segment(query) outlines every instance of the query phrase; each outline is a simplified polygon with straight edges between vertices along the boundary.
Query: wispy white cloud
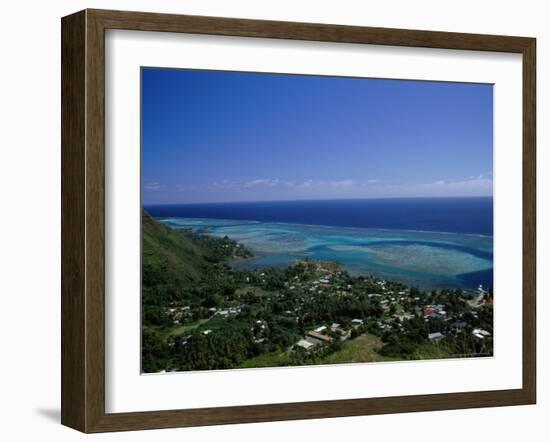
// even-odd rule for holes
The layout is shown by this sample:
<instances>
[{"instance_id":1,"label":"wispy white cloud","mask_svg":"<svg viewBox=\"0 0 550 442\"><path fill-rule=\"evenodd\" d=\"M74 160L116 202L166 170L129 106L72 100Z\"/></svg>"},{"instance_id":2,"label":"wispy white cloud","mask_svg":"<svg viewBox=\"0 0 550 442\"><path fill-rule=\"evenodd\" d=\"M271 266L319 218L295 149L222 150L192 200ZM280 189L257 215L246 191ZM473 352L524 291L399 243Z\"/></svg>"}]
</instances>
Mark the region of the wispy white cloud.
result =
<instances>
[{"instance_id":1,"label":"wispy white cloud","mask_svg":"<svg viewBox=\"0 0 550 442\"><path fill-rule=\"evenodd\" d=\"M146 190L153 191L157 191L161 189L161 187L160 183L156 182L148 182L144 184L144 189Z\"/></svg>"},{"instance_id":2,"label":"wispy white cloud","mask_svg":"<svg viewBox=\"0 0 550 442\"><path fill-rule=\"evenodd\" d=\"M273 187L279 184L281 180L277 179L254 179L256 180L251 180L244 183L244 187L247 188L258 186L266 186Z\"/></svg>"},{"instance_id":3,"label":"wispy white cloud","mask_svg":"<svg viewBox=\"0 0 550 442\"><path fill-rule=\"evenodd\" d=\"M173 191L182 194L186 193L192 198L202 201L214 201L218 200L237 201L256 201L266 199L279 199L338 198L372 198L395 197L482 196L493 195L493 185L492 172L475 175L471 175L461 179L437 179L414 183L390 181L386 179L374 178L362 180L343 179L339 180L318 180L314 179L296 180L277 178L257 178L246 180L224 179L208 183L183 184L170 187L156 182L149 182L143 185L145 190L162 190L168 192Z\"/></svg>"},{"instance_id":4,"label":"wispy white cloud","mask_svg":"<svg viewBox=\"0 0 550 442\"><path fill-rule=\"evenodd\" d=\"M349 187L353 186L353 181L348 179L347 180L335 181L330 181L328 182L329 186L334 187L340 188L341 187Z\"/></svg>"},{"instance_id":5,"label":"wispy white cloud","mask_svg":"<svg viewBox=\"0 0 550 442\"><path fill-rule=\"evenodd\" d=\"M207 188L218 189L248 189L265 187L276 188L274 187L289 188L321 188L325 187L334 188L351 187L355 184L351 179L341 180L316 180L310 179L300 182L293 180L285 180L277 178L261 178L244 181L235 181L227 179L220 181L212 182L206 185Z\"/></svg>"},{"instance_id":6,"label":"wispy white cloud","mask_svg":"<svg viewBox=\"0 0 550 442\"><path fill-rule=\"evenodd\" d=\"M470 176L461 180L437 180L429 183L407 184L402 184L383 186L389 196L458 196L481 196L492 195L493 191L493 179L483 176Z\"/></svg>"},{"instance_id":7,"label":"wispy white cloud","mask_svg":"<svg viewBox=\"0 0 550 442\"><path fill-rule=\"evenodd\" d=\"M488 179L492 178L493 174L494 173L491 171L481 174L468 176L465 180L477 180Z\"/></svg>"},{"instance_id":8,"label":"wispy white cloud","mask_svg":"<svg viewBox=\"0 0 550 442\"><path fill-rule=\"evenodd\" d=\"M354 183L351 179L330 181L324 180L315 180L309 179L297 185L297 187L302 188L339 188L352 187Z\"/></svg>"},{"instance_id":9,"label":"wispy white cloud","mask_svg":"<svg viewBox=\"0 0 550 442\"><path fill-rule=\"evenodd\" d=\"M199 185L198 188L204 188L209 190L222 189L231 189L237 187L238 187L238 183L228 179L222 179L224 180L211 182L204 185Z\"/></svg>"}]
</instances>

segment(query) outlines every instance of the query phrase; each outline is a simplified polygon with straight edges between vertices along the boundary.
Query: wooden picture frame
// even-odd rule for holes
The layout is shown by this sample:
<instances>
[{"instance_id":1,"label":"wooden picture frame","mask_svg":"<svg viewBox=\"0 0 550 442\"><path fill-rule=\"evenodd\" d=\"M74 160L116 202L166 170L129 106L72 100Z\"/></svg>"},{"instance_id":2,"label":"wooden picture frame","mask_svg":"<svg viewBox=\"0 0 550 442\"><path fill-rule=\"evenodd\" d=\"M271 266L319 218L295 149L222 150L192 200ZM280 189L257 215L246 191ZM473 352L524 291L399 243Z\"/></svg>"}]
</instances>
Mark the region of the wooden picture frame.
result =
<instances>
[{"instance_id":1,"label":"wooden picture frame","mask_svg":"<svg viewBox=\"0 0 550 442\"><path fill-rule=\"evenodd\" d=\"M536 42L533 38L301 23L99 10L85 10L62 18L62 409L61 416L62 424L84 432L98 432L301 419L531 404L536 401L536 176L535 139L536 127L535 64ZM105 412L105 162L105 29L153 31L332 42L516 53L522 55L523 71L523 384L519 389L275 404L109 414Z\"/></svg>"}]
</instances>

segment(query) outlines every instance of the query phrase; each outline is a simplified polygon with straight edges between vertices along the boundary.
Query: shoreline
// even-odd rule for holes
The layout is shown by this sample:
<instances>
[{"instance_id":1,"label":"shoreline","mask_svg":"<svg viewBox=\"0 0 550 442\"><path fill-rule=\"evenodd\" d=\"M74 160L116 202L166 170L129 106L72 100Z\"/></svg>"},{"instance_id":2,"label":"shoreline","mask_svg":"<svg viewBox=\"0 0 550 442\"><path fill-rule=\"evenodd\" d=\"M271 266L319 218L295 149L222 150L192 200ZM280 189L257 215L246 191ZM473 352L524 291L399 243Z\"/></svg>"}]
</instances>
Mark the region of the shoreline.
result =
<instances>
[{"instance_id":1,"label":"shoreline","mask_svg":"<svg viewBox=\"0 0 550 442\"><path fill-rule=\"evenodd\" d=\"M231 260L230 264L233 268L241 270L260 269L283 269L304 258L321 261L337 261L351 276L372 276L389 279L426 290L435 290L459 288L474 293L480 284L484 287L491 287L492 261L487 258L482 258L491 262L491 266L453 274L440 269L440 273L430 272L429 268L424 269L382 261L377 258L376 252L366 251L364 258L355 256L353 251L349 252L334 252L336 256L328 256L322 252L312 250L310 246L306 243L304 251L300 251L282 248L272 251L268 251L271 244L268 231L265 249L260 245L249 242L230 232L224 232L224 228L252 228L265 223L257 222L237 224L233 221L224 226L224 220L209 218L179 218L171 217L162 219L161 223L175 229L187 229L199 235L221 238L225 236L240 243L252 252L255 256L242 259ZM465 251L460 249L460 243L435 239L431 247L435 250L441 247L452 253L458 253L467 254L476 257L475 250ZM221 225L204 225L198 224L177 226L172 221L178 220L219 221ZM340 231L352 233L379 233L388 234L380 229L355 229L331 227ZM298 230L298 235L304 225L289 223L268 223L272 226L287 226ZM398 247L403 246L399 243L407 239L387 239L390 248L394 242ZM320 228L316 240L323 240L324 229ZM413 239L410 246L415 247L418 241L422 242L422 238ZM376 249L378 240L374 240L373 245ZM343 238L342 245L347 242ZM481 252L486 248L479 248Z\"/></svg>"}]
</instances>

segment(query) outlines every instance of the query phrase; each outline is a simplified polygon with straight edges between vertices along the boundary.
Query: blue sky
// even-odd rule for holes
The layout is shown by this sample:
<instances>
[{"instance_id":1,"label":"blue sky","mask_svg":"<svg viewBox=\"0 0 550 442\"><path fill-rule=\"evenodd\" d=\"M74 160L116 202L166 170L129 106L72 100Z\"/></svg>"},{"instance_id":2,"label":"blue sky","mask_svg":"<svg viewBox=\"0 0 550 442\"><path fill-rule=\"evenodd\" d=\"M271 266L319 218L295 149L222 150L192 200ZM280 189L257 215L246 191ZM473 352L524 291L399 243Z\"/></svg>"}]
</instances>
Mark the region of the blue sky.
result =
<instances>
[{"instance_id":1,"label":"blue sky","mask_svg":"<svg viewBox=\"0 0 550 442\"><path fill-rule=\"evenodd\" d=\"M142 72L142 198L144 204L317 199L354 198L461 196L492 196L493 90L492 85L369 79L144 68Z\"/></svg>"}]
</instances>

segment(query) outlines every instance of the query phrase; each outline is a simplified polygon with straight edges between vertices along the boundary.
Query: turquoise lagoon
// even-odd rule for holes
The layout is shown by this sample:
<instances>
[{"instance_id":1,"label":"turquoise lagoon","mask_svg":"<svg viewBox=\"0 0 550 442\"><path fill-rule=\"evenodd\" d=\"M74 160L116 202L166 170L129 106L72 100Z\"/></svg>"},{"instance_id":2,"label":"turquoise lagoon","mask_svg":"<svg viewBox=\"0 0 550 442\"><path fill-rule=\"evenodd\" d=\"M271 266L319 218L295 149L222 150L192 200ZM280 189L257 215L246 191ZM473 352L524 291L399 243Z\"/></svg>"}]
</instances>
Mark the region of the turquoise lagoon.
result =
<instances>
[{"instance_id":1,"label":"turquoise lagoon","mask_svg":"<svg viewBox=\"0 0 550 442\"><path fill-rule=\"evenodd\" d=\"M369 228L339 227L286 223L174 217L160 220L172 228L191 228L202 234L218 237L227 236L242 243L255 253L255 258L237 261L233 264L240 268L286 267L296 260L308 258L316 260L337 261L352 275L373 275L426 289L459 287L465 289L476 289L480 284L486 288L492 286L493 270L493 237L484 235Z\"/></svg>"}]
</instances>

